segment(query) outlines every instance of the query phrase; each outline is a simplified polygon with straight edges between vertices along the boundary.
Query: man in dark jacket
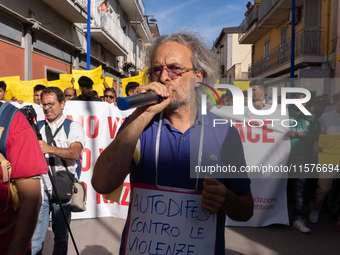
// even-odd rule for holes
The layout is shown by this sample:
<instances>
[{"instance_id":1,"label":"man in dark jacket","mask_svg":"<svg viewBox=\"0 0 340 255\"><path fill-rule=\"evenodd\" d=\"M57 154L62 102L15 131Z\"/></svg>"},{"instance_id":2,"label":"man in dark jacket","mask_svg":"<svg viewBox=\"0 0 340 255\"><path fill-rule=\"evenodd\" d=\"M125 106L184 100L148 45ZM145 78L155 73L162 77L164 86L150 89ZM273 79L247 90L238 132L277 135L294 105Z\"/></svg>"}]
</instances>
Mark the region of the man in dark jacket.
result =
<instances>
[{"instance_id":1,"label":"man in dark jacket","mask_svg":"<svg viewBox=\"0 0 340 255\"><path fill-rule=\"evenodd\" d=\"M81 95L71 100L91 101L101 101L101 99L96 97L95 96L92 88L94 83L93 82L91 79L85 76L81 76L78 81L80 92L81 90Z\"/></svg>"}]
</instances>

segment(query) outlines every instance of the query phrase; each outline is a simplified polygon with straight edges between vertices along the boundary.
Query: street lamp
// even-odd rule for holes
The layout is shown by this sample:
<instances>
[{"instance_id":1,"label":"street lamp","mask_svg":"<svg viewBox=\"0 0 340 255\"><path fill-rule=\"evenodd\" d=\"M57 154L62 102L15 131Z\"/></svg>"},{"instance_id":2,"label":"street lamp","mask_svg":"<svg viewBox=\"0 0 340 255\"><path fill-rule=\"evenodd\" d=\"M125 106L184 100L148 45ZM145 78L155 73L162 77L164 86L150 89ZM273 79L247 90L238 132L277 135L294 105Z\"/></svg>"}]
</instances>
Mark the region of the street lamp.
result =
<instances>
[{"instance_id":1,"label":"street lamp","mask_svg":"<svg viewBox=\"0 0 340 255\"><path fill-rule=\"evenodd\" d=\"M148 23L149 23L149 21L153 22L157 22L157 21L154 17L154 15L143 15L141 16L137 14L137 10L135 13L135 22L136 20L135 27L135 75L137 75L137 43L138 37L137 33L138 27L138 22L142 20L144 19L142 18L146 18ZM148 17L153 17L149 19L151 20L148 20ZM139 19L138 20L138 15L141 18Z\"/></svg>"}]
</instances>

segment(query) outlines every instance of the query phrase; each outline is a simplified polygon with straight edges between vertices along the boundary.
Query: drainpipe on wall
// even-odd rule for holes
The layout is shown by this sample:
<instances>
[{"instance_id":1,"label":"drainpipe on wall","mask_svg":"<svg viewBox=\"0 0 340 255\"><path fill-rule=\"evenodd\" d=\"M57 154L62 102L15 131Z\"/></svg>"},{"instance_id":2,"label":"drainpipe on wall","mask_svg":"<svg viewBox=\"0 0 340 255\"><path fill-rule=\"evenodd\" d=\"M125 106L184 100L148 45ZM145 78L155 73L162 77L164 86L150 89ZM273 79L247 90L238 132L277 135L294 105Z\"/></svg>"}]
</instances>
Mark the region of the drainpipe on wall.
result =
<instances>
[{"instance_id":1,"label":"drainpipe on wall","mask_svg":"<svg viewBox=\"0 0 340 255\"><path fill-rule=\"evenodd\" d=\"M29 26L24 26L24 43L25 55L24 66L25 80L32 80L32 30L27 27Z\"/></svg>"}]
</instances>

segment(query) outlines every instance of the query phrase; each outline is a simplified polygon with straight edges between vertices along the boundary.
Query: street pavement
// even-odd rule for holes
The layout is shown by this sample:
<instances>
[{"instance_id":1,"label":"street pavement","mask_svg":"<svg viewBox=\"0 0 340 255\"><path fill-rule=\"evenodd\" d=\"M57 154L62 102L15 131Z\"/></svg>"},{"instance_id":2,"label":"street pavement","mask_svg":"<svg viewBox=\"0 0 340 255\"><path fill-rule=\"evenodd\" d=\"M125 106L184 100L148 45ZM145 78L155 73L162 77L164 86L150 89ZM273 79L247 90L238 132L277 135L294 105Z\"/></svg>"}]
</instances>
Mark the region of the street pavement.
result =
<instances>
[{"instance_id":1,"label":"street pavement","mask_svg":"<svg viewBox=\"0 0 340 255\"><path fill-rule=\"evenodd\" d=\"M315 225L307 221L307 225L313 231L309 234L304 234L300 232L288 225L273 225L265 227L256 228L244 227L226 227L225 231L226 237L226 254L236 255L245 254L273 255L280 254L340 254L340 233L336 229L336 220L330 217L327 210L321 211L319 222ZM119 246L122 230L124 226L125 220L111 217L77 220L72 220L71 225L71 229L78 248L79 254L84 255L117 255L119 251ZM44 246L43 255L48 255L52 254L53 238L53 234L50 227L49 227ZM70 237L69 242L69 250L68 254L72 255L76 254L73 244Z\"/></svg>"}]
</instances>

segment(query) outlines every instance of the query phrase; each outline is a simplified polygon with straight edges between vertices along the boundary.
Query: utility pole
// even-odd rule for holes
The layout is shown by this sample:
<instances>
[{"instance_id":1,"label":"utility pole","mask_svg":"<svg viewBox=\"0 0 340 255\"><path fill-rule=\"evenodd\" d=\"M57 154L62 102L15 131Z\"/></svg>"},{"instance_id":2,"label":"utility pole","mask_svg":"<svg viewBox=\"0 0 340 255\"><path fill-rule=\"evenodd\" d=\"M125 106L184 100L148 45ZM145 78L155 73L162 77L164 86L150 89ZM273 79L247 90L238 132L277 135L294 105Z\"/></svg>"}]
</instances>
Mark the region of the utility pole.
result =
<instances>
[{"instance_id":1,"label":"utility pole","mask_svg":"<svg viewBox=\"0 0 340 255\"><path fill-rule=\"evenodd\" d=\"M90 65L91 57L90 59L91 43L91 31L90 33L91 27L91 0L88 0L88 4L87 13L88 14L87 19L87 56L86 60L87 64L87 70L90 70Z\"/></svg>"}]
</instances>

